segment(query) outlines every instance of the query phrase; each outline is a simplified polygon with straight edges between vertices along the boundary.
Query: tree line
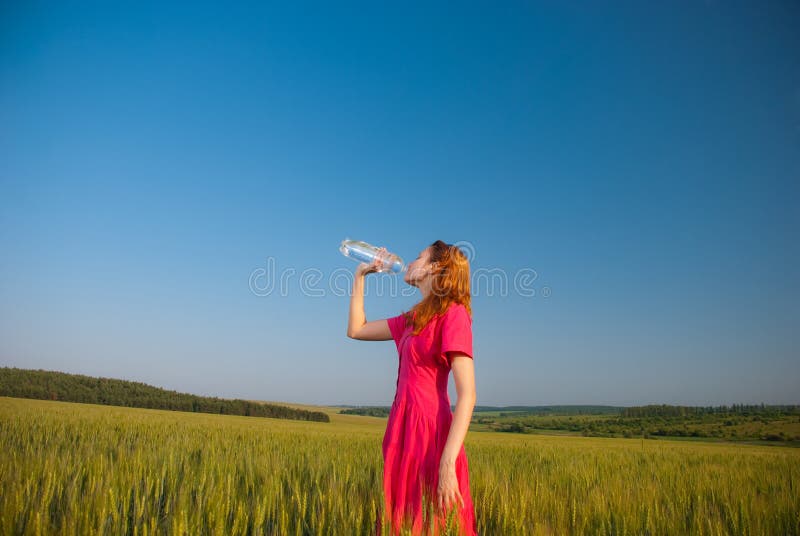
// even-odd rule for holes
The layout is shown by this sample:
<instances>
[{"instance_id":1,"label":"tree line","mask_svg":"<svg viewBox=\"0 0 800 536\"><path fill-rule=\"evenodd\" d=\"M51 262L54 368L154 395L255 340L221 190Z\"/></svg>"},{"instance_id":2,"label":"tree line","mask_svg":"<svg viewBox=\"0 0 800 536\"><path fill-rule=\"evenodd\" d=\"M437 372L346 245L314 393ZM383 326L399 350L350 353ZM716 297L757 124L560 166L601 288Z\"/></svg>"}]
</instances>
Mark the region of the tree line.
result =
<instances>
[{"instance_id":1,"label":"tree line","mask_svg":"<svg viewBox=\"0 0 800 536\"><path fill-rule=\"evenodd\" d=\"M0 396L98 404L131 407L232 415L276 418L325 422L330 422L330 418L326 413L238 399L223 399L215 397L207 397L167 390L139 382L43 370L22 369L14 367L1 367L0 372Z\"/></svg>"},{"instance_id":2,"label":"tree line","mask_svg":"<svg viewBox=\"0 0 800 536\"><path fill-rule=\"evenodd\" d=\"M384 417L388 417L390 411L390 407L378 406L376 407L373 406L369 407L359 407L342 409L339 413L344 414L365 416Z\"/></svg>"},{"instance_id":3,"label":"tree line","mask_svg":"<svg viewBox=\"0 0 800 536\"><path fill-rule=\"evenodd\" d=\"M623 408L620 416L637 418L648 417L689 417L705 415L758 415L768 417L774 417L800 414L800 406L794 405L766 405L762 403L749 405L745 404L740 404L712 406L697 406L655 405L636 406Z\"/></svg>"}]
</instances>

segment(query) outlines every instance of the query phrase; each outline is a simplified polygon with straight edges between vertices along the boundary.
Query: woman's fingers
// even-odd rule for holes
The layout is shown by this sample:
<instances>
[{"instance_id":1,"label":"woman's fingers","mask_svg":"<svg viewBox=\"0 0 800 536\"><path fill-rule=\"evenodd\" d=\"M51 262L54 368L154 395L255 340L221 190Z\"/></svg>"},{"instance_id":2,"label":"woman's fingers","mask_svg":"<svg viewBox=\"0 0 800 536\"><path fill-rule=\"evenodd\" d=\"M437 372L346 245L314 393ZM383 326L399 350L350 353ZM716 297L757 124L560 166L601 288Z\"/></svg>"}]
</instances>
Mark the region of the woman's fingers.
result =
<instances>
[{"instance_id":1,"label":"woman's fingers","mask_svg":"<svg viewBox=\"0 0 800 536\"><path fill-rule=\"evenodd\" d=\"M386 250L385 248L379 248L379 250L378 254L374 257L372 262L372 266L377 267L383 264L383 260L382 255Z\"/></svg>"},{"instance_id":2,"label":"woman's fingers","mask_svg":"<svg viewBox=\"0 0 800 536\"><path fill-rule=\"evenodd\" d=\"M445 509L446 499L446 493L442 490L440 490L438 494L438 506L440 511L444 510Z\"/></svg>"},{"instance_id":3,"label":"woman's fingers","mask_svg":"<svg viewBox=\"0 0 800 536\"><path fill-rule=\"evenodd\" d=\"M438 499L438 505L440 510L448 510L458 502L462 505L463 510L463 500L459 492L446 492L444 493L440 493Z\"/></svg>"},{"instance_id":4,"label":"woman's fingers","mask_svg":"<svg viewBox=\"0 0 800 536\"><path fill-rule=\"evenodd\" d=\"M456 487L451 487L445 486L437 490L437 502L440 511L448 510L454 506L459 505L462 510L465 506L465 502L460 490Z\"/></svg>"}]
</instances>

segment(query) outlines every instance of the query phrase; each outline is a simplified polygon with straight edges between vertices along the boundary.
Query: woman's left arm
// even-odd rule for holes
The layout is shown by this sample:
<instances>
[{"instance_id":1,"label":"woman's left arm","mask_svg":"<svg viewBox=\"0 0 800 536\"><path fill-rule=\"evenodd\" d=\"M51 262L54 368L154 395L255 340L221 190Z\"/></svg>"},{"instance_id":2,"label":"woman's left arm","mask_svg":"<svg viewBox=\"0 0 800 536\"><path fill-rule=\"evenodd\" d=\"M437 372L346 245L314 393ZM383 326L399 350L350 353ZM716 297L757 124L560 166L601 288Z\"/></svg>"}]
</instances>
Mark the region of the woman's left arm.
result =
<instances>
[{"instance_id":1,"label":"woman's left arm","mask_svg":"<svg viewBox=\"0 0 800 536\"><path fill-rule=\"evenodd\" d=\"M451 368L453 372L457 395L457 401L450 429L440 462L440 467L446 466L455 468L455 462L468 430L476 400L475 380L473 359L461 352L449 352L451 359Z\"/></svg>"},{"instance_id":2,"label":"woman's left arm","mask_svg":"<svg viewBox=\"0 0 800 536\"><path fill-rule=\"evenodd\" d=\"M463 352L453 351L447 353L455 379L458 398L447 440L440 460L439 473L439 483L437 493L437 501L439 509L449 509L456 501L462 509L465 505L463 497L460 492L456 471L456 460L461 448L469 426L476 399L473 359Z\"/></svg>"}]
</instances>

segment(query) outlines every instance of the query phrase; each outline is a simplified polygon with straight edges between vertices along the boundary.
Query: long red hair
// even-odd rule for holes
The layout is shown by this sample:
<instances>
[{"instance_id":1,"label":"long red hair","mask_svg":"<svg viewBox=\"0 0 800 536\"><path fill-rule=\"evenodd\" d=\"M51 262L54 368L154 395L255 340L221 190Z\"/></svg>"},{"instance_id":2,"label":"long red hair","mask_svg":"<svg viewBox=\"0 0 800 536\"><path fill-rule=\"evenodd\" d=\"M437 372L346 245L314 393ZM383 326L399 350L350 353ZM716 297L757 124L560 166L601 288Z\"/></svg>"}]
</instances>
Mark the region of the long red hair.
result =
<instances>
[{"instance_id":1,"label":"long red hair","mask_svg":"<svg viewBox=\"0 0 800 536\"><path fill-rule=\"evenodd\" d=\"M436 267L432 275L431 290L428 296L413 306L411 310L403 313L407 325L413 325L413 334L417 336L434 316L443 314L452 303L459 303L465 306L471 317L470 265L467 258L458 247L441 240L437 240L430 245L430 263L435 263Z\"/></svg>"}]
</instances>

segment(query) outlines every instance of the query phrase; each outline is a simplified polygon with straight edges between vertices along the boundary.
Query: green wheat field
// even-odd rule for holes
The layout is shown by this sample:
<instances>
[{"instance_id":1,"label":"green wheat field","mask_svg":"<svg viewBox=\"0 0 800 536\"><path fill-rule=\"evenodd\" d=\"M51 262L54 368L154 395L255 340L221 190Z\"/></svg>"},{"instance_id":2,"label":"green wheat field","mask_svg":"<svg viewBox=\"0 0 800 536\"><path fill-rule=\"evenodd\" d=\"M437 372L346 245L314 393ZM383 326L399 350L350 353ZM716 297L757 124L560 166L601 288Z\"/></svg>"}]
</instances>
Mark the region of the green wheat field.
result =
<instances>
[{"instance_id":1,"label":"green wheat field","mask_svg":"<svg viewBox=\"0 0 800 536\"><path fill-rule=\"evenodd\" d=\"M372 534L381 504L381 443L386 419L338 414L336 408L316 408L330 413L331 423L206 414L0 397L0 533L5 534L123 535ZM470 431L465 442L479 533L487 535L526 534L709 534L800 534L800 448L682 441L548 436Z\"/></svg>"}]
</instances>

